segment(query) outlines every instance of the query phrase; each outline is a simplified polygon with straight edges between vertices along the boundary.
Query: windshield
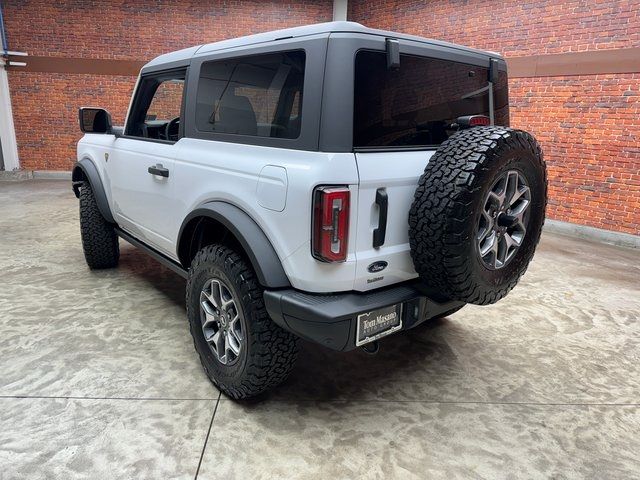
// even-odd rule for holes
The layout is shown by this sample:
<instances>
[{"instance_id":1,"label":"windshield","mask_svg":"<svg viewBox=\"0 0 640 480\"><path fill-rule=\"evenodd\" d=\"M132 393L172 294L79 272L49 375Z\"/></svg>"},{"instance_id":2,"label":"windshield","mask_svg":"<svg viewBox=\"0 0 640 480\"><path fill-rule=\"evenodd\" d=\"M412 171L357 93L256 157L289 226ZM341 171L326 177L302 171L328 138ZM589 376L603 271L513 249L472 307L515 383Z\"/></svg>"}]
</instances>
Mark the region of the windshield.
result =
<instances>
[{"instance_id":1,"label":"windshield","mask_svg":"<svg viewBox=\"0 0 640 480\"><path fill-rule=\"evenodd\" d=\"M354 119L354 147L385 147L438 146L457 130L456 119L461 116L472 115L489 115L488 68L439 59L406 55L401 55L400 67L397 71L387 69L385 52L361 51L356 54L355 71ZM509 118L507 76L505 71L499 71L498 80L494 86L495 124L507 126Z\"/></svg>"}]
</instances>

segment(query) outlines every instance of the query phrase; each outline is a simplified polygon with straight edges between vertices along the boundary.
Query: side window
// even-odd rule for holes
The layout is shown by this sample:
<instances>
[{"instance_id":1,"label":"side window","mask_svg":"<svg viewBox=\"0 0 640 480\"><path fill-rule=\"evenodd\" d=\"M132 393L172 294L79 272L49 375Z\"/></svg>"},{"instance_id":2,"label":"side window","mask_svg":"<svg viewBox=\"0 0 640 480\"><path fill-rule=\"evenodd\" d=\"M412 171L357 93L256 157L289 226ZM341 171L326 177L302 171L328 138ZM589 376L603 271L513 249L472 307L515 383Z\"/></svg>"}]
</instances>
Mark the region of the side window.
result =
<instances>
[{"instance_id":1,"label":"side window","mask_svg":"<svg viewBox=\"0 0 640 480\"><path fill-rule=\"evenodd\" d=\"M178 141L181 132L180 125L185 79L185 70L143 77L138 87L126 129L126 135L136 137L159 140Z\"/></svg>"},{"instance_id":2,"label":"side window","mask_svg":"<svg viewBox=\"0 0 640 480\"><path fill-rule=\"evenodd\" d=\"M167 121L180 116L181 105L184 86L184 79L163 81L159 84L153 97L150 105L146 113L146 120L165 120Z\"/></svg>"},{"instance_id":3,"label":"side window","mask_svg":"<svg viewBox=\"0 0 640 480\"><path fill-rule=\"evenodd\" d=\"M293 139L298 138L300 132L305 62L305 53L301 50L202 63L198 85L196 105L196 129L202 132L210 132Z\"/></svg>"}]
</instances>

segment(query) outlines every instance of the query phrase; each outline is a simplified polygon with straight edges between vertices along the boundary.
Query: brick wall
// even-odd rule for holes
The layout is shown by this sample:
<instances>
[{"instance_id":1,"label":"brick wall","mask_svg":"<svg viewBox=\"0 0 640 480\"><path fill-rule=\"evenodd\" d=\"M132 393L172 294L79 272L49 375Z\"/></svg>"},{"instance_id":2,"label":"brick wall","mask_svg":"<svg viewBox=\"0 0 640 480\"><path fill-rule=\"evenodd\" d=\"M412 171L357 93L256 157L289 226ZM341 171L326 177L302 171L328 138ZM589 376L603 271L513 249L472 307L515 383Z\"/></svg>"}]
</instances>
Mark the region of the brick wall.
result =
<instances>
[{"instance_id":1,"label":"brick wall","mask_svg":"<svg viewBox=\"0 0 640 480\"><path fill-rule=\"evenodd\" d=\"M510 76L511 125L528 130L540 139L546 154L550 176L550 218L640 235L640 73L519 78ZM32 56L145 61L161 53L201 43L285 27L331 20L332 0L232 1L195 2L191 0L83 1L2 0L10 49L28 52ZM509 0L349 0L349 18L369 26L416 34L501 52L508 58L536 55L640 47L640 0L523 0L516 2ZM15 68L8 71L21 166L26 169L70 169L75 157L75 144L80 135L77 125L77 106L98 104L110 110L116 123L122 124L135 79L129 76L25 72Z\"/></svg>"},{"instance_id":2,"label":"brick wall","mask_svg":"<svg viewBox=\"0 0 640 480\"><path fill-rule=\"evenodd\" d=\"M640 0L634 0L410 0L349 0L349 20L360 22L368 26L409 33L499 52L507 56L512 56L623 48L640 45Z\"/></svg>"},{"instance_id":3,"label":"brick wall","mask_svg":"<svg viewBox=\"0 0 640 480\"><path fill-rule=\"evenodd\" d=\"M78 124L78 106L104 106L111 112L114 124L122 126L136 77L120 76L73 75L50 73L20 72L15 70L10 73L9 78L16 136L21 168L28 170L70 170L75 160L75 146L81 135Z\"/></svg>"},{"instance_id":4,"label":"brick wall","mask_svg":"<svg viewBox=\"0 0 640 480\"><path fill-rule=\"evenodd\" d=\"M137 2L110 0L87 1L73 0L55 2L47 0L2 0L8 40L11 50L26 51L30 56L48 56L62 58L102 59L147 61L160 54L195 45L265 31L332 20L332 0L263 0L243 1L141 0ZM9 80L21 168L29 170L70 170L75 160L75 144L81 136L77 121L77 107L82 106L102 106L109 110L116 124L123 124L136 77L127 76L26 72L17 67L9 70Z\"/></svg>"},{"instance_id":5,"label":"brick wall","mask_svg":"<svg viewBox=\"0 0 640 480\"><path fill-rule=\"evenodd\" d=\"M120 1L116 0L64 0L60 1L42 0L2 0L8 39L11 48L26 51L31 55L43 55L119 59L149 60L160 54L191 46L254 33L331 20L332 8L331 0L161 0Z\"/></svg>"},{"instance_id":6,"label":"brick wall","mask_svg":"<svg viewBox=\"0 0 640 480\"><path fill-rule=\"evenodd\" d=\"M550 218L633 234L640 234L640 74L627 74L531 78L517 78L510 82L511 121L513 126L533 132L543 146L549 174L549 204L548 213Z\"/></svg>"},{"instance_id":7,"label":"brick wall","mask_svg":"<svg viewBox=\"0 0 640 480\"><path fill-rule=\"evenodd\" d=\"M510 78L510 100L511 126L533 132L542 144L547 162L550 182L548 217L565 221L633 234L640 235L640 73L621 74ZM520 0L433 0L427 1L349 0L349 19L368 26L424 36L499 52L508 58L536 55L640 47L640 0Z\"/></svg>"}]
</instances>

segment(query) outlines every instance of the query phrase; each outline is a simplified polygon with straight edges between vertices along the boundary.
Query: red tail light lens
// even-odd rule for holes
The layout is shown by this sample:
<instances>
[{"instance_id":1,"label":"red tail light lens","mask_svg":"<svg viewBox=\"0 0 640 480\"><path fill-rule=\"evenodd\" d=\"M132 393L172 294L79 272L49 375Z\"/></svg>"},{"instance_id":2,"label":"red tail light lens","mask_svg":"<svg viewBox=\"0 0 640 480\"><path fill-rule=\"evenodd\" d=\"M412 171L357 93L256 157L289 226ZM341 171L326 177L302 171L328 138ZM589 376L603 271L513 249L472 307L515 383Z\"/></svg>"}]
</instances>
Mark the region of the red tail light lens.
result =
<instances>
[{"instance_id":1,"label":"red tail light lens","mask_svg":"<svg viewBox=\"0 0 640 480\"><path fill-rule=\"evenodd\" d=\"M490 124L490 118L486 116L480 115L475 115L470 117L469 121L469 125L473 127L474 126L489 126Z\"/></svg>"},{"instance_id":2,"label":"red tail light lens","mask_svg":"<svg viewBox=\"0 0 640 480\"><path fill-rule=\"evenodd\" d=\"M467 116L462 116L457 118L455 123L458 125L458 128L463 129L472 127L477 126L490 126L490 118L486 116L482 115L469 115Z\"/></svg>"},{"instance_id":3,"label":"red tail light lens","mask_svg":"<svg viewBox=\"0 0 640 480\"><path fill-rule=\"evenodd\" d=\"M319 260L327 262L338 262L345 261L347 256L348 238L350 193L347 187L326 187L315 188L313 199L313 215L312 248L313 256Z\"/></svg>"}]
</instances>

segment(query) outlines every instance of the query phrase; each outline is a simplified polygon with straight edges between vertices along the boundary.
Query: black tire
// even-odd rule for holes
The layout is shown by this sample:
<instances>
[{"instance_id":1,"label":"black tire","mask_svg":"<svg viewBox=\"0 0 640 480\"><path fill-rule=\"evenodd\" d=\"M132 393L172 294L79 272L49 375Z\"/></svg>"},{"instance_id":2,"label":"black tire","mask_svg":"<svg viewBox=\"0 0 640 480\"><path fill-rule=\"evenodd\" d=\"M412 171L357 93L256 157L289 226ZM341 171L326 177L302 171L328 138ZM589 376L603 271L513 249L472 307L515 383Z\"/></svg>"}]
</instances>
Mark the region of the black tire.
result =
<instances>
[{"instance_id":1,"label":"black tire","mask_svg":"<svg viewBox=\"0 0 640 480\"><path fill-rule=\"evenodd\" d=\"M90 183L85 181L80 187L79 207L79 211L82 245L86 262L90 269L99 269L112 268L118 265L120 251L118 239L112 224L106 221L99 209L93 192Z\"/></svg>"},{"instance_id":2,"label":"black tire","mask_svg":"<svg viewBox=\"0 0 640 480\"><path fill-rule=\"evenodd\" d=\"M220 390L233 399L242 399L256 396L277 385L285 380L294 366L298 352L298 338L282 329L271 320L265 308L263 298L263 289L258 282L254 272L245 260L237 253L225 246L211 245L200 250L193 259L187 281L186 294L187 314L195 347L207 376ZM201 316L200 294L206 282L213 278L222 279L233 295L238 301L243 322L244 341L236 361L232 366L221 363L207 343L203 330Z\"/></svg>"},{"instance_id":3,"label":"black tire","mask_svg":"<svg viewBox=\"0 0 640 480\"><path fill-rule=\"evenodd\" d=\"M544 220L547 197L546 169L540 147L531 135L523 131L500 127L477 127L459 132L443 143L430 160L416 190L409 216L409 234L411 253L416 270L426 283L439 290L442 295L453 300L482 305L494 303L507 295L527 269L539 240ZM510 259L501 269L490 269L483 263L476 240L477 228L484 206L483 202L495 182L508 171L520 172L527 179L531 197L525 234L521 244Z\"/></svg>"}]
</instances>

